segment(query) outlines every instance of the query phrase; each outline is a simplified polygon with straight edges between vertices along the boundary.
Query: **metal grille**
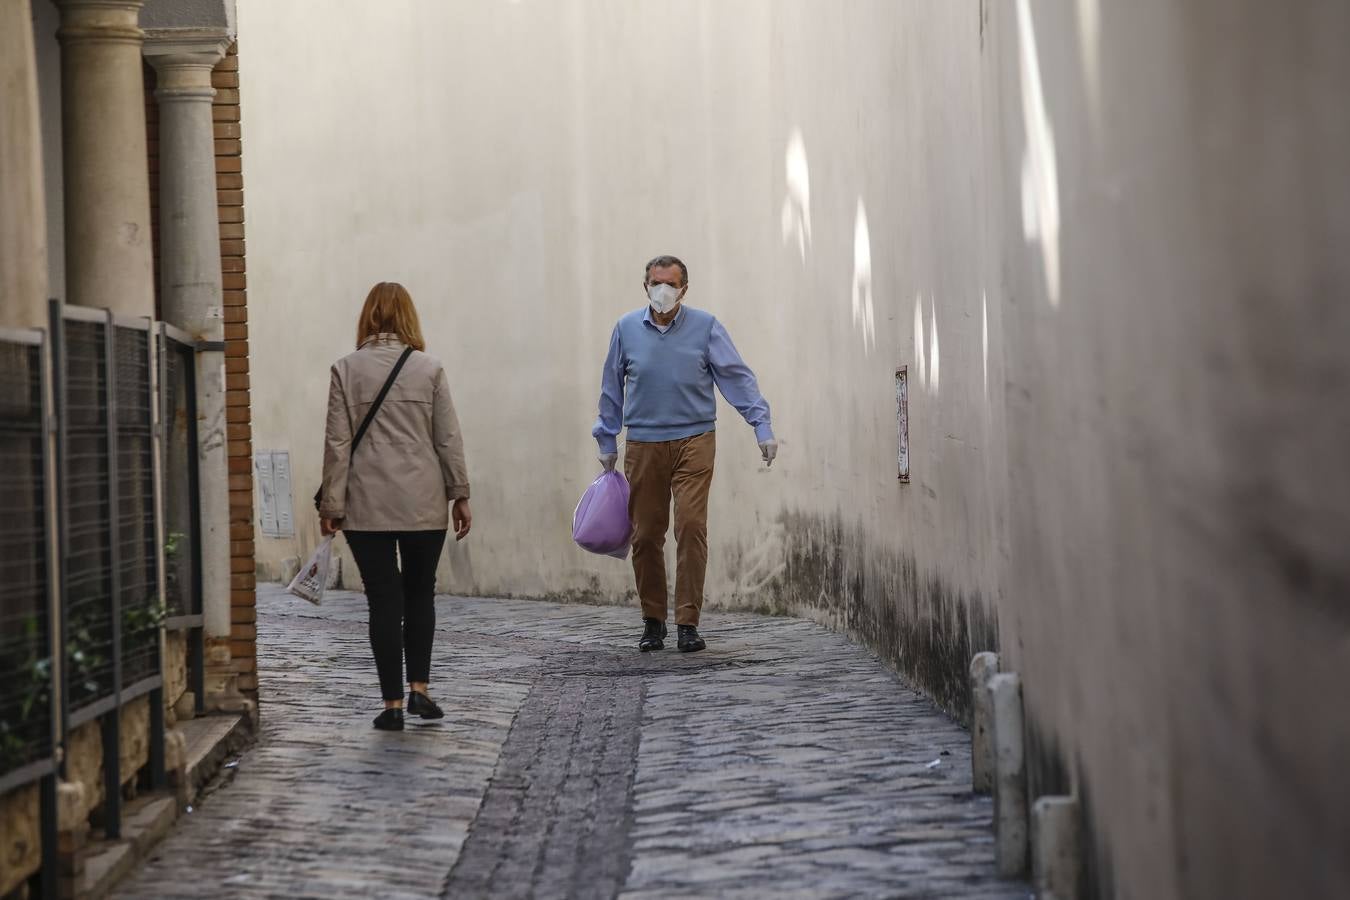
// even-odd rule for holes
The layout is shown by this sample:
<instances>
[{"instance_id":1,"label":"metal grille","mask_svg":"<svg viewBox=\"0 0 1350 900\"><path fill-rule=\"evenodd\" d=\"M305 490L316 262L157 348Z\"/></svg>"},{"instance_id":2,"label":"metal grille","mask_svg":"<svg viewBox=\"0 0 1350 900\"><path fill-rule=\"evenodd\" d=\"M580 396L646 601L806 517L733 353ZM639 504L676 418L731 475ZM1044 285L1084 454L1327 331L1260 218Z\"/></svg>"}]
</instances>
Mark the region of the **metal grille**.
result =
<instances>
[{"instance_id":1,"label":"metal grille","mask_svg":"<svg viewBox=\"0 0 1350 900\"><path fill-rule=\"evenodd\" d=\"M50 755L52 674L46 549L48 512L44 492L47 476L45 468L42 392L42 359L39 345L0 342L0 586L0 717L0 776Z\"/></svg>"},{"instance_id":2,"label":"metal grille","mask_svg":"<svg viewBox=\"0 0 1350 900\"><path fill-rule=\"evenodd\" d=\"M65 339L62 355L65 386L65 478L62 485L67 514L66 545L66 623L65 654L68 676L69 708L72 713L113 693L113 639L111 595L111 521L107 489L109 478L105 324L68 320L64 325Z\"/></svg>"},{"instance_id":3,"label":"metal grille","mask_svg":"<svg viewBox=\"0 0 1350 900\"><path fill-rule=\"evenodd\" d=\"M113 332L117 471L117 512L114 534L118 544L118 580L122 630L122 664L123 686L131 685L159 671L158 629L163 616L158 600L154 507L153 433L148 334L138 329L115 327Z\"/></svg>"},{"instance_id":4,"label":"metal grille","mask_svg":"<svg viewBox=\"0 0 1350 900\"><path fill-rule=\"evenodd\" d=\"M192 380L194 359L192 349L166 336L161 349L163 406L163 478L166 585L166 612L169 617L194 615L201 612L196 587L195 554L192 549L196 516L194 467L195 463L195 391Z\"/></svg>"}]
</instances>

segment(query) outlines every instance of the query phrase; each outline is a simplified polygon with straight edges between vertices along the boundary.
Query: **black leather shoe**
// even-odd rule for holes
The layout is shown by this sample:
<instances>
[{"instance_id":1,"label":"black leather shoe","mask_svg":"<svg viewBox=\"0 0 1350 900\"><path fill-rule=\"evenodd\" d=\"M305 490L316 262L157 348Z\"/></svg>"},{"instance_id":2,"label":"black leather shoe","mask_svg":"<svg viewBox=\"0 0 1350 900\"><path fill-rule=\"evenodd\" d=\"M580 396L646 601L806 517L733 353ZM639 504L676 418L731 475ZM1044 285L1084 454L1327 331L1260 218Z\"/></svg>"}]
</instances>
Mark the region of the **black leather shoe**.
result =
<instances>
[{"instance_id":1,"label":"black leather shoe","mask_svg":"<svg viewBox=\"0 0 1350 900\"><path fill-rule=\"evenodd\" d=\"M644 633L638 644L640 651L646 652L664 649L664 639L667 634L666 624L661 620L653 618L644 618L645 628Z\"/></svg>"},{"instance_id":2,"label":"black leather shoe","mask_svg":"<svg viewBox=\"0 0 1350 900\"><path fill-rule=\"evenodd\" d=\"M699 636L696 626L690 625L677 625L677 644L679 652L694 652L704 650L706 645L703 639Z\"/></svg>"},{"instance_id":3,"label":"black leather shoe","mask_svg":"<svg viewBox=\"0 0 1350 900\"><path fill-rule=\"evenodd\" d=\"M387 708L378 716L374 720L374 727L379 730L396 731L400 731L404 730L404 713L402 709L396 708Z\"/></svg>"},{"instance_id":4,"label":"black leather shoe","mask_svg":"<svg viewBox=\"0 0 1350 900\"><path fill-rule=\"evenodd\" d=\"M444 717L442 709L425 694L410 690L406 706L407 714L411 716L417 716L423 719L440 719Z\"/></svg>"}]
</instances>

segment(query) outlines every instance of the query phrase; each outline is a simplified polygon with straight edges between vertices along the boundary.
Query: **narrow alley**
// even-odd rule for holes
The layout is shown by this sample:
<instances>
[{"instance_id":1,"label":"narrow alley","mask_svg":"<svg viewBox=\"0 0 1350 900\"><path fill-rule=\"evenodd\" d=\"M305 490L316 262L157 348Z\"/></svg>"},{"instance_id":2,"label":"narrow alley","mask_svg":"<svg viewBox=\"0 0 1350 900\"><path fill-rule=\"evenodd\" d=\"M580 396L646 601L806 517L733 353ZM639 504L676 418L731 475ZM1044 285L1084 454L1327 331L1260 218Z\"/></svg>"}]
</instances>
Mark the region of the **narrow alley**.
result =
<instances>
[{"instance_id":1,"label":"narrow alley","mask_svg":"<svg viewBox=\"0 0 1350 900\"><path fill-rule=\"evenodd\" d=\"M1350 708L1334 690L1350 664L1350 4L1343 0L285 0L0 0L0 900L231 898L877 898L1093 900L1345 900L1350 897Z\"/></svg>"},{"instance_id":2,"label":"narrow alley","mask_svg":"<svg viewBox=\"0 0 1350 900\"><path fill-rule=\"evenodd\" d=\"M971 794L969 735L850 640L807 622L737 613L717 614L709 628L717 647L701 654L639 654L631 645L631 612L622 608L483 599L440 598L433 692L448 715L393 735L369 729L368 710L353 702L369 681L364 599L356 593L336 593L318 610L274 587L258 591L263 726L257 745L224 772L230 783L197 806L117 895L126 899L180 897L709 897L861 897L1022 898L1028 891L995 876L991 800Z\"/></svg>"}]
</instances>

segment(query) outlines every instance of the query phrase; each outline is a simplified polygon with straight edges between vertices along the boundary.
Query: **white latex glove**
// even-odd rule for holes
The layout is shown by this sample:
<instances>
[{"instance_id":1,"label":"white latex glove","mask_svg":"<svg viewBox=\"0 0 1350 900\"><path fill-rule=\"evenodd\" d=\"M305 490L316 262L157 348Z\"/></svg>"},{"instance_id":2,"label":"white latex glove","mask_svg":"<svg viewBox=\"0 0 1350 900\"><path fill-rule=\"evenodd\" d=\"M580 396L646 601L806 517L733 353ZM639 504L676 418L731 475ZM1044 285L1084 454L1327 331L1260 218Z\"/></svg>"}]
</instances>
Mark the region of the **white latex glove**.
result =
<instances>
[{"instance_id":1,"label":"white latex glove","mask_svg":"<svg viewBox=\"0 0 1350 900\"><path fill-rule=\"evenodd\" d=\"M759 444L763 460L765 461L767 467L771 467L773 462L776 457L778 449L778 442L772 439Z\"/></svg>"},{"instance_id":2,"label":"white latex glove","mask_svg":"<svg viewBox=\"0 0 1350 900\"><path fill-rule=\"evenodd\" d=\"M614 470L616 465L618 456L617 452L600 453L598 459L605 471L610 471Z\"/></svg>"}]
</instances>

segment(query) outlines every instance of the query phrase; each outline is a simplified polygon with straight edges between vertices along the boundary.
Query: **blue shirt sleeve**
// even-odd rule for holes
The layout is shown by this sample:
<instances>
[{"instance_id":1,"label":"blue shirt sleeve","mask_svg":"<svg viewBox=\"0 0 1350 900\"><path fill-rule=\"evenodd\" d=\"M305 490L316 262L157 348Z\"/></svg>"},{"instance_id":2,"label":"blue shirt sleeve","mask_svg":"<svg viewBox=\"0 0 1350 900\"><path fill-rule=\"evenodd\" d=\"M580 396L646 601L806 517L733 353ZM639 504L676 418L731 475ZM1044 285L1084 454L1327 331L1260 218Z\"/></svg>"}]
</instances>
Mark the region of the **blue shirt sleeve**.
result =
<instances>
[{"instance_id":1,"label":"blue shirt sleeve","mask_svg":"<svg viewBox=\"0 0 1350 900\"><path fill-rule=\"evenodd\" d=\"M757 442L763 443L774 438L770 420L770 408L760 391L755 375L741 357L721 321L714 320L709 339L709 361L715 382L724 397L754 429Z\"/></svg>"},{"instance_id":2,"label":"blue shirt sleeve","mask_svg":"<svg viewBox=\"0 0 1350 900\"><path fill-rule=\"evenodd\" d=\"M617 437L622 428L624 396L624 371L623 352L619 329L617 324L612 334L606 359L602 371L598 416L592 430L592 435L597 441L600 453L617 453Z\"/></svg>"}]
</instances>

